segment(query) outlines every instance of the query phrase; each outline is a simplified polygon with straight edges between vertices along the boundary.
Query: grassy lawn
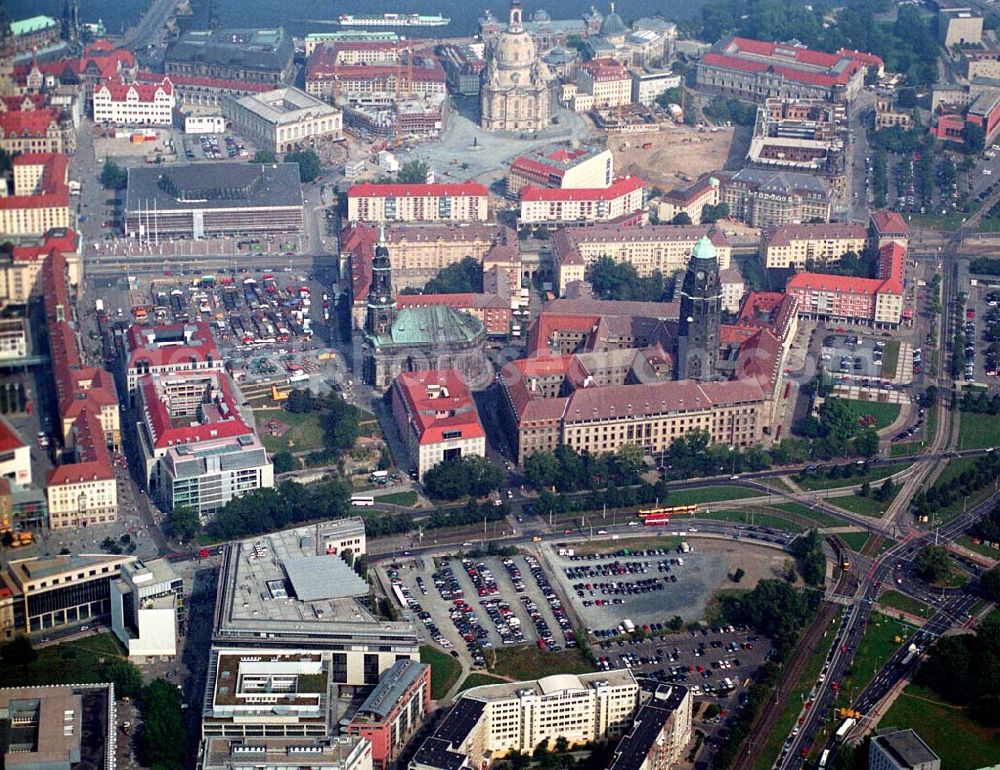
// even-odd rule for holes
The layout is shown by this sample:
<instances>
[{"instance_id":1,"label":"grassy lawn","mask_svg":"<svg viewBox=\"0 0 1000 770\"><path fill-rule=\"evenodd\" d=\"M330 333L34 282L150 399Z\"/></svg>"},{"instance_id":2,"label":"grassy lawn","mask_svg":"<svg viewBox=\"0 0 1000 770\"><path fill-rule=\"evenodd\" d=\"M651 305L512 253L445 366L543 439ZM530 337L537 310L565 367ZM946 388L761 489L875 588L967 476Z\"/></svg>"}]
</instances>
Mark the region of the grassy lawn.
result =
<instances>
[{"instance_id":1,"label":"grassy lawn","mask_svg":"<svg viewBox=\"0 0 1000 770\"><path fill-rule=\"evenodd\" d=\"M428 645L422 645L420 649L420 661L431 665L431 698L438 699L444 697L460 676L462 669L459 662L446 653Z\"/></svg>"},{"instance_id":2,"label":"grassy lawn","mask_svg":"<svg viewBox=\"0 0 1000 770\"><path fill-rule=\"evenodd\" d=\"M508 681L499 677L477 672L475 672L468 675L459 688L458 693L473 687L502 683Z\"/></svg>"},{"instance_id":3,"label":"grassy lawn","mask_svg":"<svg viewBox=\"0 0 1000 770\"><path fill-rule=\"evenodd\" d=\"M107 681L101 672L101 663L106 660L126 657L112 633L104 633L38 649L36 660L27 667L0 665L0 687L12 687L30 685L49 685L71 683L91 683Z\"/></svg>"},{"instance_id":4,"label":"grassy lawn","mask_svg":"<svg viewBox=\"0 0 1000 770\"><path fill-rule=\"evenodd\" d=\"M950 770L969 770L995 764L1000 754L1000 729L984 727L968 718L963 709L942 702L932 690L911 684L903 692L880 721L880 725L914 728L920 736L941 758L941 767Z\"/></svg>"},{"instance_id":5,"label":"grassy lawn","mask_svg":"<svg viewBox=\"0 0 1000 770\"><path fill-rule=\"evenodd\" d=\"M606 553L610 550L618 551L634 548L648 549L653 548L660 548L668 550L675 550L683 539L677 535L652 539L642 538L632 538L619 540L610 545L606 539L595 541L572 544L576 554Z\"/></svg>"},{"instance_id":6,"label":"grassy lawn","mask_svg":"<svg viewBox=\"0 0 1000 770\"><path fill-rule=\"evenodd\" d=\"M516 680L530 680L554 674L569 673L585 673L593 670L592 666L583 655L579 648L575 648L554 653L540 650L534 645L496 649L487 659L493 658L491 670L494 674Z\"/></svg>"},{"instance_id":7,"label":"grassy lawn","mask_svg":"<svg viewBox=\"0 0 1000 770\"><path fill-rule=\"evenodd\" d=\"M960 420L958 448L962 450L988 448L998 443L998 436L1000 436L1000 415L976 414L963 412Z\"/></svg>"},{"instance_id":8,"label":"grassy lawn","mask_svg":"<svg viewBox=\"0 0 1000 770\"><path fill-rule=\"evenodd\" d=\"M978 202L967 212L955 211L946 215L911 213L906 214L908 222L911 227L923 227L948 232L955 232L961 227L963 220L967 218L980 207Z\"/></svg>"},{"instance_id":9,"label":"grassy lawn","mask_svg":"<svg viewBox=\"0 0 1000 770\"><path fill-rule=\"evenodd\" d=\"M805 528L800 524L776 515L749 511L713 511L709 512L699 512L698 517L703 519L729 521L741 523L748 525L767 527L793 532L802 532Z\"/></svg>"},{"instance_id":10,"label":"grassy lawn","mask_svg":"<svg viewBox=\"0 0 1000 770\"><path fill-rule=\"evenodd\" d=\"M887 341L884 349L882 370L887 378L894 376L898 365L900 346L900 341L894 339Z\"/></svg>"},{"instance_id":11,"label":"grassy lawn","mask_svg":"<svg viewBox=\"0 0 1000 770\"><path fill-rule=\"evenodd\" d=\"M410 491L404 491L373 497L376 503L390 504L411 507L417 503L418 497L416 492Z\"/></svg>"},{"instance_id":12,"label":"grassy lawn","mask_svg":"<svg viewBox=\"0 0 1000 770\"><path fill-rule=\"evenodd\" d=\"M269 454L287 450L294 452L306 452L324 449L324 430L320 421L322 413L318 412L297 414L280 410L256 410L255 415L258 434ZM263 426L272 418L284 423L289 429L281 436L269 436Z\"/></svg>"},{"instance_id":13,"label":"grassy lawn","mask_svg":"<svg viewBox=\"0 0 1000 770\"><path fill-rule=\"evenodd\" d=\"M786 512L795 514L811 520L822 526L843 526L845 522L841 519L826 512L819 510L815 510L806 505L794 502L782 503L769 506Z\"/></svg>"},{"instance_id":14,"label":"grassy lawn","mask_svg":"<svg viewBox=\"0 0 1000 770\"><path fill-rule=\"evenodd\" d=\"M965 548L995 560L1000 560L1000 549L991 547L981 542L978 544L972 543L972 538L968 535L962 535L955 542Z\"/></svg>"},{"instance_id":15,"label":"grassy lawn","mask_svg":"<svg viewBox=\"0 0 1000 770\"><path fill-rule=\"evenodd\" d=\"M926 617L929 609L927 605L904 594L894 591L887 591L879 598L879 604L887 608L894 608L913 615L921 617Z\"/></svg>"},{"instance_id":16,"label":"grassy lawn","mask_svg":"<svg viewBox=\"0 0 1000 770\"><path fill-rule=\"evenodd\" d=\"M691 489L675 490L670 491L666 504L670 506L707 503L765 496L764 492L756 490L730 486L709 486Z\"/></svg>"},{"instance_id":17,"label":"grassy lawn","mask_svg":"<svg viewBox=\"0 0 1000 770\"><path fill-rule=\"evenodd\" d=\"M892 424L899 415L901 407L899 404L874 401L866 401L854 399L842 399L849 411L856 420L869 415L875 418L875 428L879 430ZM887 346L886 361L888 361L888 349L890 342ZM898 358L898 340L897 343L896 357Z\"/></svg>"},{"instance_id":18,"label":"grassy lawn","mask_svg":"<svg viewBox=\"0 0 1000 770\"><path fill-rule=\"evenodd\" d=\"M796 476L795 480L804 491L818 491L859 485L867 481L873 483L904 470L910 466L904 463L889 465L880 465L869 468L868 473L857 473L847 480L838 474L837 478L831 479L827 477L825 473L819 472L815 474Z\"/></svg>"},{"instance_id":19,"label":"grassy lawn","mask_svg":"<svg viewBox=\"0 0 1000 770\"><path fill-rule=\"evenodd\" d=\"M767 486L783 491L793 491L792 487L782 478L777 476L772 477L767 477L758 480Z\"/></svg>"},{"instance_id":20,"label":"grassy lawn","mask_svg":"<svg viewBox=\"0 0 1000 770\"><path fill-rule=\"evenodd\" d=\"M898 457L918 455L925 445L925 441L912 441L910 442L900 443L891 445L890 450L890 457Z\"/></svg>"},{"instance_id":21,"label":"grassy lawn","mask_svg":"<svg viewBox=\"0 0 1000 770\"><path fill-rule=\"evenodd\" d=\"M848 533L843 533L838 536L853 550L859 552L863 549L870 536L869 532L852 532Z\"/></svg>"},{"instance_id":22,"label":"grassy lawn","mask_svg":"<svg viewBox=\"0 0 1000 770\"><path fill-rule=\"evenodd\" d=\"M845 510L865 516L881 517L888 509L896 495L889 500L884 502L876 500L872 494L866 497L855 494L856 495L828 498L827 502Z\"/></svg>"}]
</instances>

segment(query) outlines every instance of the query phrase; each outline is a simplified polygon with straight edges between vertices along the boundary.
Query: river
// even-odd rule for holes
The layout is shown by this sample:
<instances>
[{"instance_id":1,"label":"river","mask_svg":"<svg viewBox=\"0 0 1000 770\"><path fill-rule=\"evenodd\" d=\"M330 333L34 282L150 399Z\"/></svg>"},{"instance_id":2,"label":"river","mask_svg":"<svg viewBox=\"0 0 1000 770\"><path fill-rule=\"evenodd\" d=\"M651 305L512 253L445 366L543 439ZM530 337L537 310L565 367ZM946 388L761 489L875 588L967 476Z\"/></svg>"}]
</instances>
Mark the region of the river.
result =
<instances>
[{"instance_id":1,"label":"river","mask_svg":"<svg viewBox=\"0 0 1000 770\"><path fill-rule=\"evenodd\" d=\"M463 0L329 0L322 2L311 0L219 0L222 27L264 27L282 25L294 35L302 36L309 32L332 31L340 28L333 21L341 14L376 14L389 11L404 12L439 13L452 19L448 27L400 28L398 32L410 37L439 37L469 35L476 32L478 19L488 6L498 18L505 18L507 5L496 0L483 4L471 4ZM79 0L81 22L94 22L101 18L111 33L120 33L124 26L134 24L149 0ZM690 17L703 6L706 0L662 0L653 4L640 0L620 0L617 5L618 12L627 23L643 15L659 14L676 20ZM594 4L593 0L539 0L525 4L526 19L537 9L544 8L552 18L577 18ZM59 18L64 0L7 0L7 13L13 20L43 13ZM601 13L607 13L607 2L597 5ZM193 0L192 6L203 13L204 9L198 9L199 0Z\"/></svg>"}]
</instances>

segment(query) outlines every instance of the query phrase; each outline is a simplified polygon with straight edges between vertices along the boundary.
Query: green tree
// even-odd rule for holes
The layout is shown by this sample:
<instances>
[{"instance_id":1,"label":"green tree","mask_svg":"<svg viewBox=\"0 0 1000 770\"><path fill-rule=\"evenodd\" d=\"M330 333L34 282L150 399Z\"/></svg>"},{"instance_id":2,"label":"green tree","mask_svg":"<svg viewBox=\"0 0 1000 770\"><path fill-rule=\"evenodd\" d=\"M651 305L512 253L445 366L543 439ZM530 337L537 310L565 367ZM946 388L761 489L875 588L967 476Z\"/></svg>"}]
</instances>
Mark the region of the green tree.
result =
<instances>
[{"instance_id":1,"label":"green tree","mask_svg":"<svg viewBox=\"0 0 1000 770\"><path fill-rule=\"evenodd\" d=\"M403 164L398 173L397 178L398 183L419 184L423 184L427 182L427 177L430 170L429 164L423 161L414 159Z\"/></svg>"},{"instance_id":2,"label":"green tree","mask_svg":"<svg viewBox=\"0 0 1000 770\"><path fill-rule=\"evenodd\" d=\"M482 265L472 257L465 257L461 262L450 265L444 268L424 286L423 293L430 294L478 293L483 291L482 274Z\"/></svg>"},{"instance_id":3,"label":"green tree","mask_svg":"<svg viewBox=\"0 0 1000 770\"><path fill-rule=\"evenodd\" d=\"M138 696L143 686L142 674L136 665L125 659L115 659L107 660L101 667L102 677L114 684L116 698L120 699L125 697L134 698Z\"/></svg>"},{"instance_id":4,"label":"green tree","mask_svg":"<svg viewBox=\"0 0 1000 770\"><path fill-rule=\"evenodd\" d=\"M554 454L547 452L537 451L526 459L524 464L525 474L530 483L537 489L552 487L560 476L560 464Z\"/></svg>"},{"instance_id":5,"label":"green tree","mask_svg":"<svg viewBox=\"0 0 1000 770\"><path fill-rule=\"evenodd\" d=\"M709 204L703 208L701 218L701 224L708 224L717 222L720 219L724 219L730 215L730 208L728 203L724 202L714 205Z\"/></svg>"},{"instance_id":6,"label":"green tree","mask_svg":"<svg viewBox=\"0 0 1000 770\"><path fill-rule=\"evenodd\" d=\"M275 474L281 474L293 471L298 468L298 463L294 456L288 451L277 452L272 458L273 468Z\"/></svg>"},{"instance_id":7,"label":"green tree","mask_svg":"<svg viewBox=\"0 0 1000 770\"><path fill-rule=\"evenodd\" d=\"M284 158L285 162L296 162L299 166L300 180L305 183L312 182L320 174L321 168L321 162L319 156L312 150L308 149L295 152L287 153Z\"/></svg>"},{"instance_id":8,"label":"green tree","mask_svg":"<svg viewBox=\"0 0 1000 770\"><path fill-rule=\"evenodd\" d=\"M168 513L167 522L169 531L173 537L180 541L191 541L200 529L200 520L197 510L188 506L178 506Z\"/></svg>"},{"instance_id":9,"label":"green tree","mask_svg":"<svg viewBox=\"0 0 1000 770\"><path fill-rule=\"evenodd\" d=\"M914 560L914 573L923 580L934 583L941 582L949 578L952 573L952 566L946 549L941 546L928 546L921 550Z\"/></svg>"},{"instance_id":10,"label":"green tree","mask_svg":"<svg viewBox=\"0 0 1000 770\"><path fill-rule=\"evenodd\" d=\"M713 719L719 715L721 711L720 706L715 703L709 703L705 709L703 717L705 720L709 720Z\"/></svg>"},{"instance_id":11,"label":"green tree","mask_svg":"<svg viewBox=\"0 0 1000 770\"><path fill-rule=\"evenodd\" d=\"M740 583L746 573L742 568L737 568L732 576L732 581L735 583Z\"/></svg>"},{"instance_id":12,"label":"green tree","mask_svg":"<svg viewBox=\"0 0 1000 770\"><path fill-rule=\"evenodd\" d=\"M253 162L260 164L271 164L277 162L277 156L275 152L271 150L257 150L253 158Z\"/></svg>"},{"instance_id":13,"label":"green tree","mask_svg":"<svg viewBox=\"0 0 1000 770\"><path fill-rule=\"evenodd\" d=\"M38 657L31 641L27 636L19 634L10 642L0 649L0 656L5 664L12 666L27 666L33 663Z\"/></svg>"},{"instance_id":14,"label":"green tree","mask_svg":"<svg viewBox=\"0 0 1000 770\"><path fill-rule=\"evenodd\" d=\"M983 127L979 124L968 121L964 124L962 131L962 137L965 147L966 152L970 154L977 154L983 151L985 144L985 133Z\"/></svg>"},{"instance_id":15,"label":"green tree","mask_svg":"<svg viewBox=\"0 0 1000 770\"><path fill-rule=\"evenodd\" d=\"M100 182L104 188L112 190L122 190L127 186L128 176L127 171L121 167L113 160L109 158L106 159L100 175Z\"/></svg>"},{"instance_id":16,"label":"green tree","mask_svg":"<svg viewBox=\"0 0 1000 770\"><path fill-rule=\"evenodd\" d=\"M483 457L473 456L466 456L442 462L430 469L424 476L424 485L429 495L434 498L452 500L467 496L482 497L499 488L503 479L502 471Z\"/></svg>"},{"instance_id":17,"label":"green tree","mask_svg":"<svg viewBox=\"0 0 1000 770\"><path fill-rule=\"evenodd\" d=\"M868 497L871 493L871 484L867 479L861 486L859 490L858 494L863 497Z\"/></svg>"},{"instance_id":18,"label":"green tree","mask_svg":"<svg viewBox=\"0 0 1000 770\"><path fill-rule=\"evenodd\" d=\"M183 723L181 704L181 693L173 684L159 677L146 685L141 692L140 705L143 717L143 725L137 736L137 746L144 765L148 767L159 767L165 770L181 770L188 746L188 737Z\"/></svg>"},{"instance_id":19,"label":"green tree","mask_svg":"<svg viewBox=\"0 0 1000 770\"><path fill-rule=\"evenodd\" d=\"M668 621L667 625L670 630L675 631L679 631L683 626L683 619L680 615L675 615Z\"/></svg>"},{"instance_id":20,"label":"green tree","mask_svg":"<svg viewBox=\"0 0 1000 770\"><path fill-rule=\"evenodd\" d=\"M669 224L674 225L691 225L692 221L691 217L685 212L679 212L670 220Z\"/></svg>"},{"instance_id":21,"label":"green tree","mask_svg":"<svg viewBox=\"0 0 1000 770\"><path fill-rule=\"evenodd\" d=\"M996 566L981 576L981 582L982 590L991 601L996 602L1000 602L1000 566Z\"/></svg>"}]
</instances>

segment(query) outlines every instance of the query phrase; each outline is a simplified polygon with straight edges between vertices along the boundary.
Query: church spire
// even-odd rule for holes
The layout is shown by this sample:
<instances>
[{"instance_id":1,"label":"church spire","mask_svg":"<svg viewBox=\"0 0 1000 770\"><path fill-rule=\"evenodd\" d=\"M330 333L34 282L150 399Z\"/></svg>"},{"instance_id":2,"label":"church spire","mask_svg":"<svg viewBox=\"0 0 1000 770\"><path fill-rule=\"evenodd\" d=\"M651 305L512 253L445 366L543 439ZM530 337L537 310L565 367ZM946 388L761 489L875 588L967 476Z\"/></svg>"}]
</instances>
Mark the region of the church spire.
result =
<instances>
[{"instance_id":1,"label":"church spire","mask_svg":"<svg viewBox=\"0 0 1000 770\"><path fill-rule=\"evenodd\" d=\"M511 0L509 16L508 32L519 32L523 31L523 21L522 17L523 11L521 0Z\"/></svg>"}]
</instances>

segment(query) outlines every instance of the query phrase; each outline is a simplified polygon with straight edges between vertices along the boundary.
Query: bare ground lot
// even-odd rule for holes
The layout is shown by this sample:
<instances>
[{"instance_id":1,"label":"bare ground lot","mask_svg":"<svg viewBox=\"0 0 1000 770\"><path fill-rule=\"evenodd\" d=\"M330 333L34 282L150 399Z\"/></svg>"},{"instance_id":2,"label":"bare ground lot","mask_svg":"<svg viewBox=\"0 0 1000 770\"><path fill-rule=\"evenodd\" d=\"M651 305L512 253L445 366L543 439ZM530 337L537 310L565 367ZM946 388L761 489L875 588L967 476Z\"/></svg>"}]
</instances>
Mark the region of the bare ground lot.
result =
<instances>
[{"instance_id":1,"label":"bare ground lot","mask_svg":"<svg viewBox=\"0 0 1000 770\"><path fill-rule=\"evenodd\" d=\"M616 627L626 617L638 624L666 621L678 614L687 622L702 620L709 602L720 588L752 589L760 580L780 577L790 556L778 550L745 544L706 539L686 538L692 549L691 553L677 554L677 538L662 538L655 541L644 539L625 540L601 544L587 544L574 552L601 554L601 559L575 559L558 555L558 546L546 545L543 549L550 571L569 599L575 612L583 619L586 626L597 629ZM576 567L600 567L615 561L640 563L647 569L646 573L615 576L567 577L565 569ZM630 584L655 577L664 586L662 590L636 594L606 593L599 589L584 590L582 598L573 586L582 583L603 583ZM611 555L626 549L642 551L659 547L669 552L662 555ZM683 557L684 565L672 564L668 574L658 571L658 562ZM584 606L584 602L609 599L624 598L623 604ZM739 567L746 573L738 585L729 577ZM665 583L662 578L676 575L678 581Z\"/></svg>"},{"instance_id":2,"label":"bare ground lot","mask_svg":"<svg viewBox=\"0 0 1000 770\"><path fill-rule=\"evenodd\" d=\"M701 131L684 125L664 125L660 131L629 136L608 135L608 146L614 155L616 175L638 175L650 184L671 188L691 183L685 177L693 180L704 174L724 167L731 152L740 148L734 146L734 128L721 128L715 132L707 129ZM651 144L650 148L643 148L644 144Z\"/></svg>"}]
</instances>

